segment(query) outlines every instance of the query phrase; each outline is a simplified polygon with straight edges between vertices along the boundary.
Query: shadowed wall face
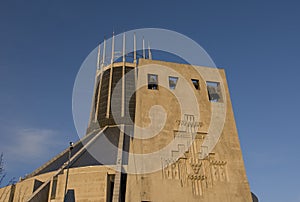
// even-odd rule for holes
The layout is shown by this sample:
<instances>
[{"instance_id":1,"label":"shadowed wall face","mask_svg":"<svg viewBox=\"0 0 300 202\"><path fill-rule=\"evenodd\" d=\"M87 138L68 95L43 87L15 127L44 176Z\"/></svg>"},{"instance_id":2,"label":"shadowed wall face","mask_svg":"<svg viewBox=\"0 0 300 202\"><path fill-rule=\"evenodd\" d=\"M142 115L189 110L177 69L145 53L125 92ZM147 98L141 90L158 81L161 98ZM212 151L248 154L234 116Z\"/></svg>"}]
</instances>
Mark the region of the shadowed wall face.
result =
<instances>
[{"instance_id":1,"label":"shadowed wall face","mask_svg":"<svg viewBox=\"0 0 300 202\"><path fill-rule=\"evenodd\" d=\"M102 128L107 125L133 124L135 117L135 80L133 70L135 69L131 67L121 66L115 66L104 71L100 73L97 80L99 80L96 87L94 94L93 109L88 131L95 129L98 127ZM97 117L95 120L95 115Z\"/></svg>"}]
</instances>

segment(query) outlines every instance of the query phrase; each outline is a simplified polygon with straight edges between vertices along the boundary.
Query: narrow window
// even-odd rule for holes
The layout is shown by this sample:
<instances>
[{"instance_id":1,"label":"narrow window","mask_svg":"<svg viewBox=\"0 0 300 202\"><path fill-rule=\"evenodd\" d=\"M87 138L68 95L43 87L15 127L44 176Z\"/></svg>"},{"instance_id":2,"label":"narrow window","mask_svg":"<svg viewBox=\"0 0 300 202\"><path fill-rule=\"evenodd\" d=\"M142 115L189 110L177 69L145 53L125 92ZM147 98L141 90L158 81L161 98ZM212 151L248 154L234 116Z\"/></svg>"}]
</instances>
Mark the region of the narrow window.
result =
<instances>
[{"instance_id":1,"label":"narrow window","mask_svg":"<svg viewBox=\"0 0 300 202\"><path fill-rule=\"evenodd\" d=\"M114 185L115 175L113 174L108 174L107 177L107 202L112 202L113 196Z\"/></svg>"},{"instance_id":2,"label":"narrow window","mask_svg":"<svg viewBox=\"0 0 300 202\"><path fill-rule=\"evenodd\" d=\"M157 90L158 90L158 75L152 74L148 74L148 89Z\"/></svg>"},{"instance_id":3,"label":"narrow window","mask_svg":"<svg viewBox=\"0 0 300 202\"><path fill-rule=\"evenodd\" d=\"M178 77L175 77L169 76L169 88L173 90L176 88L177 80L178 82Z\"/></svg>"},{"instance_id":4,"label":"narrow window","mask_svg":"<svg viewBox=\"0 0 300 202\"><path fill-rule=\"evenodd\" d=\"M51 195L50 199L55 199L56 197L57 184L58 176L54 176L56 177L53 177L52 186L51 193Z\"/></svg>"},{"instance_id":5,"label":"narrow window","mask_svg":"<svg viewBox=\"0 0 300 202\"><path fill-rule=\"evenodd\" d=\"M208 96L210 101L213 102L220 102L221 100L221 96L220 83L218 82L212 82L208 81L206 82L207 86Z\"/></svg>"},{"instance_id":6,"label":"narrow window","mask_svg":"<svg viewBox=\"0 0 300 202\"><path fill-rule=\"evenodd\" d=\"M200 88L199 84L199 80L195 79L191 79L194 86L196 90L199 90Z\"/></svg>"}]
</instances>

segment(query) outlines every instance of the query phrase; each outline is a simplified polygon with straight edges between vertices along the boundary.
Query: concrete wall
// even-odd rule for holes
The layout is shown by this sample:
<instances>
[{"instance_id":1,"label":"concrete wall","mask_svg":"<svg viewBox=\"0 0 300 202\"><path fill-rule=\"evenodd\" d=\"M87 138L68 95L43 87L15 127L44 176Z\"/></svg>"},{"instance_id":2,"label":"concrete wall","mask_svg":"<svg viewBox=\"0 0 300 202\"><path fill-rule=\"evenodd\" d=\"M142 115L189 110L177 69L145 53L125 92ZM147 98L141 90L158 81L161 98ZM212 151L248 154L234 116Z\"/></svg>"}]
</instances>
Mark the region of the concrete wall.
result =
<instances>
[{"instance_id":1,"label":"concrete wall","mask_svg":"<svg viewBox=\"0 0 300 202\"><path fill-rule=\"evenodd\" d=\"M137 175L128 175L127 194L126 201L205 201L235 202L246 201L252 201L241 152L232 108L224 70L211 68L199 67L159 61L139 60L139 77L138 85L141 88L137 91L136 98L136 124L141 127L149 127L149 130L142 130L139 132L149 134L134 134L140 137L157 132L156 125L151 128L151 123L157 121L158 123L162 121L160 114L154 110L151 113L151 108L155 105L161 105L166 113L166 122L160 132L148 139L134 139L131 149L131 153L138 153L147 154L160 150L174 140L174 132L184 130L177 121L184 119L184 112L195 116L197 121L201 123L199 127L194 132L196 136L192 145L187 150L181 158L173 158L172 153L168 156L162 155L162 160L157 162L163 169L153 173ZM206 81L211 81L220 82L222 87L223 98L220 103L213 103L209 101L206 85ZM147 87L147 73L157 74L159 86L157 90L149 90ZM207 137L211 138L212 142L216 137L216 145L204 159L199 157L205 153L204 144ZM168 89L168 76L178 76L179 78L175 91ZM212 123L214 119L220 119L223 112L225 116L223 125L213 128L209 127ZM191 79L199 79L200 90L196 90L192 84ZM218 132L218 127L220 127L221 136L217 138L214 134ZM181 133L188 136L189 131ZM198 106L193 105L196 99ZM134 160L131 159L130 163L134 165ZM225 107L226 111L218 110ZM147 159L144 159L144 164L147 164ZM136 127L135 132L140 131ZM193 95L189 94L190 89ZM184 97L183 101L179 100ZM149 163L153 164L153 160Z\"/></svg>"},{"instance_id":2,"label":"concrete wall","mask_svg":"<svg viewBox=\"0 0 300 202\"><path fill-rule=\"evenodd\" d=\"M68 190L74 190L76 202L91 201L104 202L106 201L107 183L107 178L108 174L115 174L114 170L103 166L86 166L88 167L77 168L73 168L69 170ZM53 184L53 177L54 172L48 173L30 178L19 182L14 186L16 186L14 194L13 202L23 202L27 201L32 194L34 190L34 184L35 180L38 180L44 182L48 180L48 179L52 179L49 186L44 189L44 193L43 191L32 200L42 202L44 201L59 202L63 201L66 178L66 170L63 174L58 175L57 181L56 192L55 197L51 197L52 188ZM12 186L0 188L0 201L6 202L10 202L9 198L12 188Z\"/></svg>"},{"instance_id":3,"label":"concrete wall","mask_svg":"<svg viewBox=\"0 0 300 202\"><path fill-rule=\"evenodd\" d=\"M4 187L0 189L0 201L3 202L12 202L12 200L14 193L15 187L14 185L11 185Z\"/></svg>"}]
</instances>

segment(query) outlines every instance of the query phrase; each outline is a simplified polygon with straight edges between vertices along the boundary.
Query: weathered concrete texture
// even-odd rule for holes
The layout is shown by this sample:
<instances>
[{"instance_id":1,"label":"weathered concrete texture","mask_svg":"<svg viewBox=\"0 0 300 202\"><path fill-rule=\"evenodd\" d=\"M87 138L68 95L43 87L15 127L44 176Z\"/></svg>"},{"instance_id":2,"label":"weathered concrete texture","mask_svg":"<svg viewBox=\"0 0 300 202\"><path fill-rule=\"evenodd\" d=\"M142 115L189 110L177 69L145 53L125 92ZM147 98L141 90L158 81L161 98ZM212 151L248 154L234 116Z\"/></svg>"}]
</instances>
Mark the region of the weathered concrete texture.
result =
<instances>
[{"instance_id":1,"label":"weathered concrete texture","mask_svg":"<svg viewBox=\"0 0 300 202\"><path fill-rule=\"evenodd\" d=\"M67 187L68 190L74 190L75 196L76 201L80 202L81 201L106 201L107 185L107 175L115 174L114 170L108 168L103 166L86 166L88 167L76 168L70 169L68 182ZM66 181L66 171L58 176L55 188L53 186L54 181L52 178L50 185L47 187L32 200L42 202L44 201L59 202L63 201L64 196L64 192ZM35 181L40 180L38 181L44 182L53 176L54 172L49 172L51 173L44 174L20 181L16 185L15 193L12 202L27 201L33 192L34 188ZM13 186L9 186L0 189L1 202L9 202L9 196Z\"/></svg>"},{"instance_id":2,"label":"weathered concrete texture","mask_svg":"<svg viewBox=\"0 0 300 202\"><path fill-rule=\"evenodd\" d=\"M137 139L132 140L135 147L133 152L143 153L144 154L154 152L169 144L174 138L174 133L179 130L180 131L177 120L184 120L184 114L179 114L184 111L191 115L199 116L197 121L201 122L201 127L198 127L196 134L198 134L190 148L185 152L183 157L174 162L171 155L165 158L163 162L159 162L164 169L154 173L139 175L129 175L128 178L126 201L216 201L229 202L252 201L250 190L246 175L240 147L231 103L224 70L218 69L201 67L158 61L140 60L139 67L139 82L138 86L143 86L136 92L136 124L141 127L146 127L160 117L153 116L151 121L150 119L149 112L154 105L159 105L163 107L167 115L167 120L161 131L153 137L145 140ZM209 128L212 120L212 110L214 106L225 104L226 109L224 123L220 137L216 145L206 158L201 159L202 145L206 136L211 135L210 131L217 132ZM206 86L206 81L212 81L221 82L224 94L223 103L213 103L209 101ZM180 96L184 97L183 101L179 109L179 98L174 96L169 89L166 89L168 76L175 76L179 77L177 85L174 91ZM157 90L149 90L146 85L147 73L157 74L159 86ZM195 79L199 80L200 89L196 91L190 79ZM188 95L188 90L183 81L189 83L195 97ZM198 106L191 105L193 98L197 100ZM152 132L155 133L155 128L158 125L152 127ZM199 113L195 113L198 107ZM172 75L172 70L176 71Z\"/></svg>"},{"instance_id":3,"label":"weathered concrete texture","mask_svg":"<svg viewBox=\"0 0 300 202\"><path fill-rule=\"evenodd\" d=\"M12 202L12 200L14 195L15 185L10 185L5 187L4 187L0 189L0 201L3 202Z\"/></svg>"}]
</instances>

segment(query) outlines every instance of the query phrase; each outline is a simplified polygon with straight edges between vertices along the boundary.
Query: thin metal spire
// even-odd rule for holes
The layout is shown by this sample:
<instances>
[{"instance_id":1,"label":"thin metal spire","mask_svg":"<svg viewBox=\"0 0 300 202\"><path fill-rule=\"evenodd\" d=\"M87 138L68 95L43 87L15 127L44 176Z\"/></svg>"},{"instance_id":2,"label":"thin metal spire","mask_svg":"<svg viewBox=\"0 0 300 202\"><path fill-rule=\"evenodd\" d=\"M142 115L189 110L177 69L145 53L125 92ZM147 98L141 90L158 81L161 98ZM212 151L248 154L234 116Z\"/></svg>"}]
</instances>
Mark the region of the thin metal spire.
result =
<instances>
[{"instance_id":1,"label":"thin metal spire","mask_svg":"<svg viewBox=\"0 0 300 202\"><path fill-rule=\"evenodd\" d=\"M97 62L97 69L100 69L100 55L101 57L100 50L100 45L99 43L98 49Z\"/></svg>"},{"instance_id":2,"label":"thin metal spire","mask_svg":"<svg viewBox=\"0 0 300 202\"><path fill-rule=\"evenodd\" d=\"M105 60L106 48L106 40L104 36L103 52L102 64L102 68L105 64Z\"/></svg>"},{"instance_id":3,"label":"thin metal spire","mask_svg":"<svg viewBox=\"0 0 300 202\"><path fill-rule=\"evenodd\" d=\"M152 59L152 55L150 47L150 43L148 41L148 56L151 61Z\"/></svg>"},{"instance_id":4,"label":"thin metal spire","mask_svg":"<svg viewBox=\"0 0 300 202\"><path fill-rule=\"evenodd\" d=\"M125 31L123 34L123 62L125 62L125 58L126 44L126 40Z\"/></svg>"},{"instance_id":5,"label":"thin metal spire","mask_svg":"<svg viewBox=\"0 0 300 202\"><path fill-rule=\"evenodd\" d=\"M115 38L114 33L113 31L112 44L112 50L111 61L111 65L114 61L114 40Z\"/></svg>"},{"instance_id":6,"label":"thin metal spire","mask_svg":"<svg viewBox=\"0 0 300 202\"><path fill-rule=\"evenodd\" d=\"M134 31L134 63L136 63L137 62L136 57L136 34Z\"/></svg>"},{"instance_id":7,"label":"thin metal spire","mask_svg":"<svg viewBox=\"0 0 300 202\"><path fill-rule=\"evenodd\" d=\"M145 45L144 36L143 38L143 48L142 46L143 50L143 57L145 60Z\"/></svg>"}]
</instances>

